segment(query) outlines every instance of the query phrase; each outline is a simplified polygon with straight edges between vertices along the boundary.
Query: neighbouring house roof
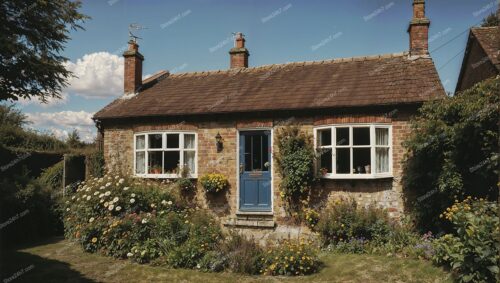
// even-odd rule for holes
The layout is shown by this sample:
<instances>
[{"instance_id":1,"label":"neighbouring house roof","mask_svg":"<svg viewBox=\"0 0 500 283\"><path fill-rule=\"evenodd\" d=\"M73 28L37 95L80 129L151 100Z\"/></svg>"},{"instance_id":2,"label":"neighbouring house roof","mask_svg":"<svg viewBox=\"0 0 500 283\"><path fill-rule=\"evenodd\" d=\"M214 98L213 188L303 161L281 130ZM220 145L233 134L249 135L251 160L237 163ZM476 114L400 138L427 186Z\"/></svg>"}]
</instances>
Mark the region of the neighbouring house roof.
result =
<instances>
[{"instance_id":1,"label":"neighbouring house roof","mask_svg":"<svg viewBox=\"0 0 500 283\"><path fill-rule=\"evenodd\" d=\"M498 58L500 34L500 27L472 27L470 31L459 75L455 92L461 91L471 86L471 82L465 82L463 81L469 67L471 66L475 68L474 64L482 65L482 63L491 62L493 67L492 72L500 72L500 63ZM470 63L469 58L473 52L474 48L480 48L486 56L479 61Z\"/></svg>"},{"instance_id":2,"label":"neighbouring house roof","mask_svg":"<svg viewBox=\"0 0 500 283\"><path fill-rule=\"evenodd\" d=\"M471 33L478 41L480 45L487 55L489 59L496 68L500 71L500 63L498 59L499 45L499 39L500 27L496 26L497 27L479 27L471 29Z\"/></svg>"},{"instance_id":3,"label":"neighbouring house roof","mask_svg":"<svg viewBox=\"0 0 500 283\"><path fill-rule=\"evenodd\" d=\"M95 114L94 119L105 119L135 117L170 116L254 112L284 110L302 110L419 103L446 95L431 57L411 57L406 53L385 55L339 59L310 62L301 62L246 68L188 73L170 74L164 71L143 82L143 87L136 96L117 99Z\"/></svg>"}]
</instances>

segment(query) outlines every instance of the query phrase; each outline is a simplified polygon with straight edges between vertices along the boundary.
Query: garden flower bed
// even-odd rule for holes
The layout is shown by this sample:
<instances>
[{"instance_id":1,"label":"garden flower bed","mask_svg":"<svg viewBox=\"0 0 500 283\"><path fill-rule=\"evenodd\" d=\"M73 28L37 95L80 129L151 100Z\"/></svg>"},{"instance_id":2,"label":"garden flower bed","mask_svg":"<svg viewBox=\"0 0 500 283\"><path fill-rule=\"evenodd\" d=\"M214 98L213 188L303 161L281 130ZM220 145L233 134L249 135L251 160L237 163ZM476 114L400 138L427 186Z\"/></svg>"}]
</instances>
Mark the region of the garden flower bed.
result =
<instances>
[{"instance_id":1,"label":"garden flower bed","mask_svg":"<svg viewBox=\"0 0 500 283\"><path fill-rule=\"evenodd\" d=\"M148 263L176 268L188 268L209 271L220 271L227 270L240 273L282 275L302 275L314 273L318 270L319 262L316 249L309 243L289 241L282 242L265 250L253 242L235 234L228 234L223 232L219 223L209 212L183 200L177 187L171 184L164 184L136 179L130 179L119 176L106 175L101 178L95 178L79 184L76 189L65 198L63 219L66 237L79 243L86 252L99 253L116 258L129 259L138 263Z\"/></svg>"}]
</instances>

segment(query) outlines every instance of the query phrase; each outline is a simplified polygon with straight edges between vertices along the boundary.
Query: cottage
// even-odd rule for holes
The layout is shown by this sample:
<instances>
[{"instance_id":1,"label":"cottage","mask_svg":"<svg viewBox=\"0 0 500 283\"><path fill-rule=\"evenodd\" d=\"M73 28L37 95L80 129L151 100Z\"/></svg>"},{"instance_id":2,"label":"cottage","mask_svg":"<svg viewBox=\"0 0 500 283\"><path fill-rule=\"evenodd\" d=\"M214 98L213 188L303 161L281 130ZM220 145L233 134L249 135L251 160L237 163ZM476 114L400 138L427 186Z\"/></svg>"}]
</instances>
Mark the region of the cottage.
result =
<instances>
[{"instance_id":1,"label":"cottage","mask_svg":"<svg viewBox=\"0 0 500 283\"><path fill-rule=\"evenodd\" d=\"M497 27L479 27L471 28L470 31L458 80L456 88L456 92L462 91L471 87L475 84L488 78L494 77L500 74L500 55L499 51L500 39L500 27L496 26Z\"/></svg>"},{"instance_id":2,"label":"cottage","mask_svg":"<svg viewBox=\"0 0 500 283\"><path fill-rule=\"evenodd\" d=\"M321 153L316 166L323 171L322 180L312 189L319 202L339 196L353 197L362 205L374 203L388 209L395 218L404 211L401 181L404 150L402 143L410 132L409 120L423 102L446 95L428 51L428 31L430 22L425 16L425 4L423 0L413 0L414 14L408 28L409 38L409 51L395 54L249 67L249 51L246 47L244 36L239 32L235 38L235 47L230 50L230 68L225 70L172 74L164 70L145 80L141 80L143 56L136 41L129 42L129 48L123 55L125 59L124 95L96 113L94 118L100 132L107 168L141 178L176 178L175 170L179 165L189 168L190 176L194 179L208 173L218 172L228 177L229 189L219 197L206 196L199 188L195 198L199 204L212 210L227 226L257 233L279 232L286 228L285 210L279 195L280 176L275 171L273 156L276 148L275 131L292 123L299 125L301 130L314 136L315 146Z\"/></svg>"}]
</instances>

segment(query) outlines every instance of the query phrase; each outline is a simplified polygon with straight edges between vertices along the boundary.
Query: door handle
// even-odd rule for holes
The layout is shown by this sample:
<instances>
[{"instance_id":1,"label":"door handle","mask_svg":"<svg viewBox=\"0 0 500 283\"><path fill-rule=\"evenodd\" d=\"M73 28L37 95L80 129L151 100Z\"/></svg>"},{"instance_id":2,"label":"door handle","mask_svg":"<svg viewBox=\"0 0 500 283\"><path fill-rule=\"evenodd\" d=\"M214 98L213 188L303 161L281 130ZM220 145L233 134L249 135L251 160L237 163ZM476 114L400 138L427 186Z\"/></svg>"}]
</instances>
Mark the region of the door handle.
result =
<instances>
[{"instance_id":1,"label":"door handle","mask_svg":"<svg viewBox=\"0 0 500 283\"><path fill-rule=\"evenodd\" d=\"M240 174L242 174L244 170L244 166L243 163L240 163L239 168Z\"/></svg>"}]
</instances>

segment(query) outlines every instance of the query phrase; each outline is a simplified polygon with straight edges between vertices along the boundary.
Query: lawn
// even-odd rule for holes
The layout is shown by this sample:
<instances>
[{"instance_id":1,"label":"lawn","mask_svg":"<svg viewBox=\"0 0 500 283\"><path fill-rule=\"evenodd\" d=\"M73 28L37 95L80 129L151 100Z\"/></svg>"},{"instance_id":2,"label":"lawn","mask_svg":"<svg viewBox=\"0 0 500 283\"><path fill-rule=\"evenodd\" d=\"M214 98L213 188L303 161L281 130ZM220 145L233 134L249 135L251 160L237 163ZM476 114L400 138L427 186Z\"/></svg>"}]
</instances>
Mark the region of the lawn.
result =
<instances>
[{"instance_id":1,"label":"lawn","mask_svg":"<svg viewBox=\"0 0 500 283\"><path fill-rule=\"evenodd\" d=\"M391 257L367 255L342 255L324 254L321 258L325 265L317 275L291 278L283 277L257 276L249 276L227 273L205 273L193 270L173 269L136 264L123 260L117 260L95 254L85 253L75 244L63 239L55 239L51 241L35 246L8 252L1 252L0 271L2 282L138 282L232 282L336 282L451 282L449 274L425 261L395 258Z\"/></svg>"}]
</instances>

